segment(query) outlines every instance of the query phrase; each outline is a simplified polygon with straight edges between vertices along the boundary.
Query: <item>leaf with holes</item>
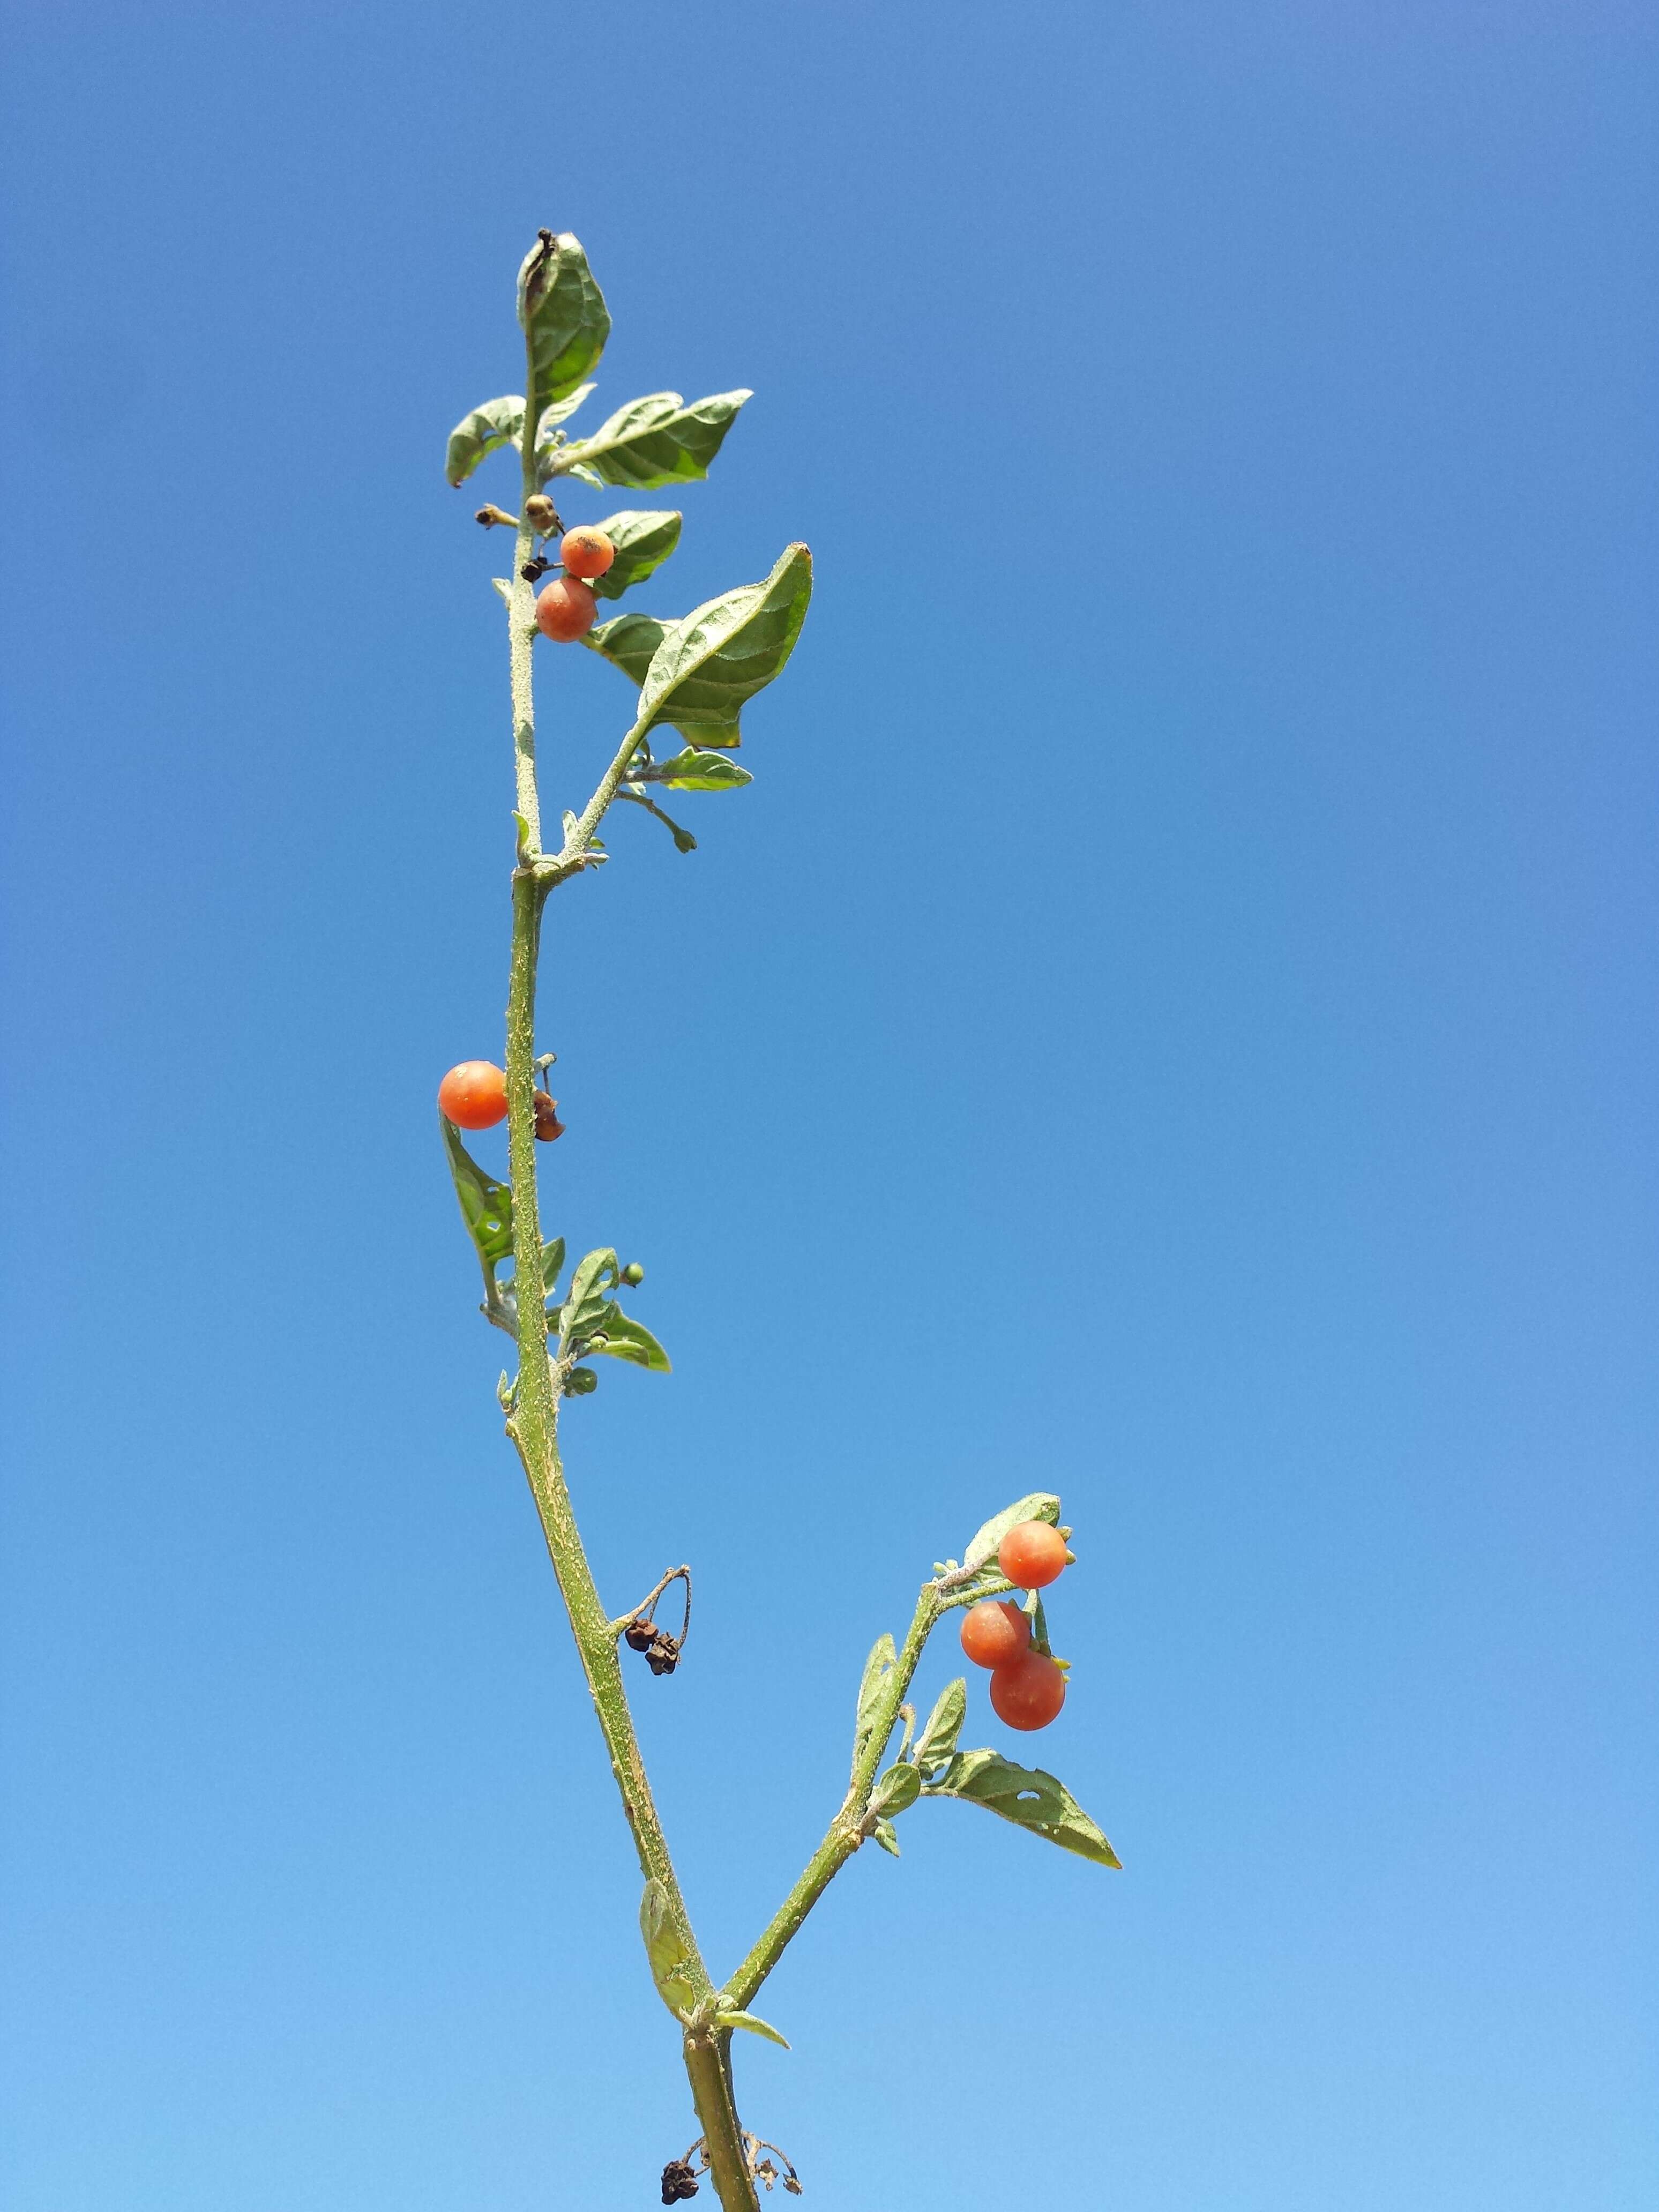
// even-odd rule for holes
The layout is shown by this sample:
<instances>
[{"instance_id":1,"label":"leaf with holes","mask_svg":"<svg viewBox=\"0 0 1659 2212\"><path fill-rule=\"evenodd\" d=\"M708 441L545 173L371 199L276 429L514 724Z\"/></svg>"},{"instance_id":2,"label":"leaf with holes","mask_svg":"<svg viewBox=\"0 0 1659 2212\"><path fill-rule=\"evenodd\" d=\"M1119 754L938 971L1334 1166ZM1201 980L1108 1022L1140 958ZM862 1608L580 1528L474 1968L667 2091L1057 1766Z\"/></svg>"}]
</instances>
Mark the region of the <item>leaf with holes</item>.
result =
<instances>
[{"instance_id":1,"label":"leaf with holes","mask_svg":"<svg viewBox=\"0 0 1659 2212\"><path fill-rule=\"evenodd\" d=\"M683 2021L696 2005L696 1991L690 1976L691 1951L674 1919L667 1893L661 1882L653 1876L646 1883L641 1907L641 1926L653 1980L666 2007Z\"/></svg>"},{"instance_id":2,"label":"leaf with holes","mask_svg":"<svg viewBox=\"0 0 1659 2212\"><path fill-rule=\"evenodd\" d=\"M681 730L693 745L734 746L739 740L738 718L742 707L782 670L804 624L813 580L810 552L805 544L788 546L763 582L738 588L704 604L666 631L649 665L641 695L639 717L647 728L666 722Z\"/></svg>"},{"instance_id":3,"label":"leaf with holes","mask_svg":"<svg viewBox=\"0 0 1659 2212\"><path fill-rule=\"evenodd\" d=\"M512 1194L509 1187L488 1175L465 1151L455 1126L440 1114L441 1129L460 1208L483 1267L488 1290L494 1291L495 1267L512 1254Z\"/></svg>"},{"instance_id":4,"label":"leaf with holes","mask_svg":"<svg viewBox=\"0 0 1659 2212\"><path fill-rule=\"evenodd\" d=\"M865 1748L877 1724L877 1710L883 1692L896 1665L897 1655L894 1638L886 1632L877 1640L866 1661L858 1695L854 1756L855 1761Z\"/></svg>"},{"instance_id":5,"label":"leaf with holes","mask_svg":"<svg viewBox=\"0 0 1659 2212\"><path fill-rule=\"evenodd\" d=\"M526 415L540 428L546 408L572 394L599 362L611 325L607 307L578 239L568 233L537 242L520 268L518 288L518 317L528 340L532 390L526 396Z\"/></svg>"},{"instance_id":6,"label":"leaf with holes","mask_svg":"<svg viewBox=\"0 0 1659 2212\"><path fill-rule=\"evenodd\" d=\"M601 1248L587 1254L576 1267L567 1297L559 1310L562 1340L567 1345L583 1337L598 1326L607 1305L606 1293L618 1280L619 1263L614 1249Z\"/></svg>"},{"instance_id":7,"label":"leaf with holes","mask_svg":"<svg viewBox=\"0 0 1659 2212\"><path fill-rule=\"evenodd\" d=\"M550 457L550 474L571 473L591 483L645 489L702 479L739 410L752 394L744 389L706 397L688 405L678 392L649 393L620 409L587 439L574 441Z\"/></svg>"},{"instance_id":8,"label":"leaf with holes","mask_svg":"<svg viewBox=\"0 0 1659 2212\"><path fill-rule=\"evenodd\" d=\"M591 587L600 599L618 599L626 589L651 575L675 550L682 531L683 515L677 511L623 510L592 526L605 533L616 549L613 563L604 575L591 579Z\"/></svg>"},{"instance_id":9,"label":"leaf with holes","mask_svg":"<svg viewBox=\"0 0 1659 2212\"><path fill-rule=\"evenodd\" d=\"M926 1786L924 1795L956 1796L980 1805L1086 1859L1115 1869L1121 1865L1105 1836L1056 1778L1044 1771L1023 1768L987 1748L957 1753L941 1774Z\"/></svg>"},{"instance_id":10,"label":"leaf with holes","mask_svg":"<svg viewBox=\"0 0 1659 2212\"><path fill-rule=\"evenodd\" d=\"M954 1753L966 1711L966 1679L957 1677L940 1693L916 1742L914 1756L917 1766L926 1774L945 1764Z\"/></svg>"},{"instance_id":11,"label":"leaf with holes","mask_svg":"<svg viewBox=\"0 0 1659 2212\"><path fill-rule=\"evenodd\" d=\"M459 486L489 453L520 438L524 417L524 401L521 396L509 395L487 402L468 413L449 435L446 459L446 480L453 486Z\"/></svg>"}]
</instances>

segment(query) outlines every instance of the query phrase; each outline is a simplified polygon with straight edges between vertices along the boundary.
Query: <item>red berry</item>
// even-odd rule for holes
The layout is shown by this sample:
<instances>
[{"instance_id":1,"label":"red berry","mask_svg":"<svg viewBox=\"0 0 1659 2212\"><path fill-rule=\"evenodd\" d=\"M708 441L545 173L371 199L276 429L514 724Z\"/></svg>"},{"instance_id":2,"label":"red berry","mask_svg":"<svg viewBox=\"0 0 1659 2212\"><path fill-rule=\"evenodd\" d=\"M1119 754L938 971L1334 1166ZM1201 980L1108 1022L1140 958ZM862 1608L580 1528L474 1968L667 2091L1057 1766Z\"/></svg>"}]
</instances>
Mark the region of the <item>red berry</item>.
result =
<instances>
[{"instance_id":1,"label":"red berry","mask_svg":"<svg viewBox=\"0 0 1659 2212\"><path fill-rule=\"evenodd\" d=\"M573 641L585 635L596 619L599 605L593 592L586 583L569 576L561 576L550 582L537 598L536 605L537 623L544 635L557 642Z\"/></svg>"},{"instance_id":2,"label":"red berry","mask_svg":"<svg viewBox=\"0 0 1659 2212\"><path fill-rule=\"evenodd\" d=\"M438 1095L439 1109L455 1125L469 1130L482 1130L501 1121L507 1111L505 1073L499 1066L484 1060L465 1061L450 1070L441 1084Z\"/></svg>"},{"instance_id":3,"label":"red berry","mask_svg":"<svg viewBox=\"0 0 1659 2212\"><path fill-rule=\"evenodd\" d=\"M1057 1578L1067 1562L1066 1545L1057 1528L1042 1521L1019 1522L1003 1537L998 1553L998 1565L1009 1582L1018 1587L1030 1589L1044 1587Z\"/></svg>"},{"instance_id":4,"label":"red berry","mask_svg":"<svg viewBox=\"0 0 1659 2212\"><path fill-rule=\"evenodd\" d=\"M611 567L617 556L614 544L603 530L592 526L581 526L565 532L559 547L559 559L568 576L579 579L594 579L604 575Z\"/></svg>"},{"instance_id":5,"label":"red berry","mask_svg":"<svg viewBox=\"0 0 1659 2212\"><path fill-rule=\"evenodd\" d=\"M1039 1729L1051 1723L1061 1710L1066 1698L1065 1672L1053 1658L1032 1650L993 1672L989 1686L990 1703L998 1717L1007 1725L1022 1732Z\"/></svg>"},{"instance_id":6,"label":"red berry","mask_svg":"<svg viewBox=\"0 0 1659 2212\"><path fill-rule=\"evenodd\" d=\"M985 1600L971 1607L964 1616L959 1633L963 1652L972 1663L994 1669L1016 1661L1030 1645L1032 1626L1027 1615L1012 1601Z\"/></svg>"}]
</instances>

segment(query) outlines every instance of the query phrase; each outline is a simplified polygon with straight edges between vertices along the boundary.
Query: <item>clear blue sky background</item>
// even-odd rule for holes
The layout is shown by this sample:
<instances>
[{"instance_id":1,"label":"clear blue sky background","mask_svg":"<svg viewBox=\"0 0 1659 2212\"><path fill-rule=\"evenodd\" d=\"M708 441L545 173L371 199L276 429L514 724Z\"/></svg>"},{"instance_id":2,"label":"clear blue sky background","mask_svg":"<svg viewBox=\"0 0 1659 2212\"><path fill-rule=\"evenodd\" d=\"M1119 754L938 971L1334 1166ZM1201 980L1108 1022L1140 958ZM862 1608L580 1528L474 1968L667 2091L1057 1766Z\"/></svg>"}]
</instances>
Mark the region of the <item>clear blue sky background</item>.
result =
<instances>
[{"instance_id":1,"label":"clear blue sky background","mask_svg":"<svg viewBox=\"0 0 1659 2212\"><path fill-rule=\"evenodd\" d=\"M1654 1820L1655 125L1659 29L1649 8L1562 4L293 6L12 9L5 58L8 1205L3 2082L8 2212L527 2212L656 2202L656 2173L694 2124L636 1945L637 1879L493 1388L503 1346L479 1320L431 1093L450 1062L495 1052L504 994L508 764L500 546L444 487L444 434L467 406L517 385L516 262L542 222L576 229L617 317L599 406L668 385L757 392L646 605L666 614L763 572L787 538L813 545L815 608L787 678L752 713L751 790L690 803L702 848L683 860L644 817L615 823L616 864L552 911L544 1026L570 1131L549 1163L550 1224L649 1268L639 1302L678 1371L611 1374L567 1424L574 1483L605 1593L620 1606L682 1557L696 1564L691 1655L673 1681L638 1684L641 1726L699 1924L717 1968L734 1961L809 1850L842 1784L858 1669L873 1638L987 1512L1052 1485L1077 1526L1079 1561L1054 1611L1076 1667L1051 1764L1102 1819L1127 1866L1109 1876L965 1807L907 1817L902 1862L860 1856L768 1988L793 2054L740 2054L744 2112L794 2157L823 2212L991 2200L1119 2212L1636 2212L1657 2202ZM628 695L587 655L544 666L550 798L580 797L623 725Z\"/></svg>"}]
</instances>

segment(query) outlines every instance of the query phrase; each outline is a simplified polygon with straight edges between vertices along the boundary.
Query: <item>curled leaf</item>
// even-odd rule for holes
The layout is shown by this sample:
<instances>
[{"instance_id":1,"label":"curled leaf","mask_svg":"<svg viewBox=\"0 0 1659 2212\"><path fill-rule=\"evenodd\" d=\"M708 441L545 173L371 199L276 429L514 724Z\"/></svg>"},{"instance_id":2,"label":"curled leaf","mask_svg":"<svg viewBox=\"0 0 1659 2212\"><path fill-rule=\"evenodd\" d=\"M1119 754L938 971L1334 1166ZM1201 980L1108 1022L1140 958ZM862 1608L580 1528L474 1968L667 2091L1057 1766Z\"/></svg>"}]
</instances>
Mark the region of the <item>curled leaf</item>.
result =
<instances>
[{"instance_id":1,"label":"curled leaf","mask_svg":"<svg viewBox=\"0 0 1659 2212\"><path fill-rule=\"evenodd\" d=\"M653 1981L666 2007L683 2021L694 2008L696 1995L690 1978L691 1953L685 1938L675 1920L665 1888L654 1876L646 1882L641 1906L641 1927Z\"/></svg>"},{"instance_id":2,"label":"curled leaf","mask_svg":"<svg viewBox=\"0 0 1659 2212\"><path fill-rule=\"evenodd\" d=\"M518 291L519 318L528 341L532 382L525 411L541 430L545 409L571 395L599 361L611 325L608 310L578 239L567 232L551 239L544 233L520 267Z\"/></svg>"},{"instance_id":3,"label":"curled leaf","mask_svg":"<svg viewBox=\"0 0 1659 2212\"><path fill-rule=\"evenodd\" d=\"M592 483L641 489L702 479L739 410L752 394L745 389L711 396L687 404L678 392L646 394L617 410L587 439L576 441L558 450L551 459L551 472L574 474Z\"/></svg>"},{"instance_id":4,"label":"curled leaf","mask_svg":"<svg viewBox=\"0 0 1659 2212\"><path fill-rule=\"evenodd\" d=\"M717 2011L714 2018L717 2027L726 2030L741 2030L758 2035L787 2050L792 2048L781 2033L757 2016L746 2010Z\"/></svg>"},{"instance_id":5,"label":"curled leaf","mask_svg":"<svg viewBox=\"0 0 1659 2212\"><path fill-rule=\"evenodd\" d=\"M610 538L616 550L611 567L603 575L591 579L590 586L599 599L618 599L626 589L648 577L674 552L681 533L683 516L677 511L625 510L607 517L595 526Z\"/></svg>"},{"instance_id":6,"label":"curled leaf","mask_svg":"<svg viewBox=\"0 0 1659 2212\"><path fill-rule=\"evenodd\" d=\"M966 1711L966 1679L957 1677L939 1694L917 1741L915 1752L915 1765L925 1773L946 1763L954 1753Z\"/></svg>"},{"instance_id":7,"label":"curled leaf","mask_svg":"<svg viewBox=\"0 0 1659 2212\"><path fill-rule=\"evenodd\" d=\"M866 1662L858 1695L854 1754L855 1764L876 1726L878 1704L888 1680L896 1666L897 1654L893 1635L885 1632L875 1644Z\"/></svg>"},{"instance_id":8,"label":"curled leaf","mask_svg":"<svg viewBox=\"0 0 1659 2212\"><path fill-rule=\"evenodd\" d=\"M441 1112L439 1118L449 1166L463 1216L483 1269L487 1287L493 1291L495 1267L511 1254L513 1243L511 1188L487 1174L466 1152L455 1126Z\"/></svg>"},{"instance_id":9,"label":"curled leaf","mask_svg":"<svg viewBox=\"0 0 1659 2212\"><path fill-rule=\"evenodd\" d=\"M907 1809L915 1802L921 1790L921 1778L916 1766L908 1761L900 1761L889 1767L876 1782L870 1802L870 1810L883 1818L891 1818Z\"/></svg>"},{"instance_id":10,"label":"curled leaf","mask_svg":"<svg viewBox=\"0 0 1659 2212\"><path fill-rule=\"evenodd\" d=\"M465 416L449 435L445 464L446 480L453 486L459 486L489 453L518 439L522 430L525 406L522 396L508 395L483 404Z\"/></svg>"},{"instance_id":11,"label":"curled leaf","mask_svg":"<svg viewBox=\"0 0 1659 2212\"><path fill-rule=\"evenodd\" d=\"M984 1523L970 1541L963 1556L963 1568L977 1568L994 1559L1004 1536L1016 1525L1029 1521L1040 1521L1056 1525L1060 1507L1058 1497L1046 1493L1033 1493L1018 1500Z\"/></svg>"}]
</instances>

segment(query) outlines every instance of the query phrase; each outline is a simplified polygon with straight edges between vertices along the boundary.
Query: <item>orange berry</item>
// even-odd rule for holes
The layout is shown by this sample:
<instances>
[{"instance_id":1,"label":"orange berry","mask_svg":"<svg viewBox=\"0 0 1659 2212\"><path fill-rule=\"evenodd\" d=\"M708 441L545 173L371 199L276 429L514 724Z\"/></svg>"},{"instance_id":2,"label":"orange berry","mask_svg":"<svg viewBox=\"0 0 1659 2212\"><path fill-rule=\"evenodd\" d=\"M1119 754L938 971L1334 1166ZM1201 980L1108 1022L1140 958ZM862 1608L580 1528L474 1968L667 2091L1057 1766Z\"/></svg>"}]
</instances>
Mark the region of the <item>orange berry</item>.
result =
<instances>
[{"instance_id":1,"label":"orange berry","mask_svg":"<svg viewBox=\"0 0 1659 2212\"><path fill-rule=\"evenodd\" d=\"M475 1060L459 1064L444 1077L438 1091L440 1110L454 1125L470 1130L480 1130L498 1124L507 1114L506 1077L501 1068L489 1061Z\"/></svg>"},{"instance_id":2,"label":"orange berry","mask_svg":"<svg viewBox=\"0 0 1659 2212\"><path fill-rule=\"evenodd\" d=\"M1056 1528L1042 1521L1018 1522L1002 1539L998 1553L999 1566L1010 1583L1019 1588L1033 1589L1047 1586L1060 1574L1067 1562L1066 1544Z\"/></svg>"},{"instance_id":3,"label":"orange berry","mask_svg":"<svg viewBox=\"0 0 1659 2212\"><path fill-rule=\"evenodd\" d=\"M581 526L565 532L559 547L559 559L568 577L590 580L602 576L611 568L617 554L614 544L604 531L593 526Z\"/></svg>"},{"instance_id":4,"label":"orange berry","mask_svg":"<svg viewBox=\"0 0 1659 2212\"><path fill-rule=\"evenodd\" d=\"M1014 1661L1030 1645L1031 1625L1028 1616L1012 1601L985 1600L967 1610L961 1626L960 1641L964 1656L974 1664L993 1669Z\"/></svg>"},{"instance_id":5,"label":"orange berry","mask_svg":"<svg viewBox=\"0 0 1659 2212\"><path fill-rule=\"evenodd\" d=\"M994 1711L1006 1725L1021 1731L1034 1731L1051 1723L1062 1708L1066 1696L1065 1672L1054 1659L1033 1650L996 1669L992 1674L988 1694Z\"/></svg>"},{"instance_id":6,"label":"orange berry","mask_svg":"<svg viewBox=\"0 0 1659 2212\"><path fill-rule=\"evenodd\" d=\"M548 583L536 600L536 619L543 635L556 641L567 642L580 639L592 627L597 617L598 601L586 583L568 576L561 576Z\"/></svg>"}]
</instances>

